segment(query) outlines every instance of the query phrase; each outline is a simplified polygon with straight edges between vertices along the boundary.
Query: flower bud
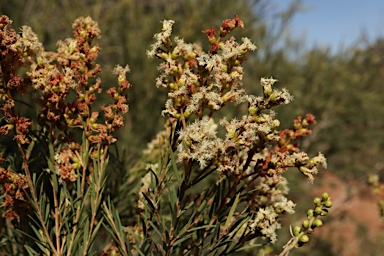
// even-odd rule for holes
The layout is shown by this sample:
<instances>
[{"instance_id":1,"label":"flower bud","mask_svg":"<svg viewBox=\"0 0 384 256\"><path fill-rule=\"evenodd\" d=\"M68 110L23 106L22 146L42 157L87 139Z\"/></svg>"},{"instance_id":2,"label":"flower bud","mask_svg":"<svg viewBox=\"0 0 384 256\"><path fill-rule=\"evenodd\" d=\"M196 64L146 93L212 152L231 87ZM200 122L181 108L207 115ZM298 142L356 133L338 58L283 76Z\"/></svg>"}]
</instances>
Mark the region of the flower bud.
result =
<instances>
[{"instance_id":1,"label":"flower bud","mask_svg":"<svg viewBox=\"0 0 384 256\"><path fill-rule=\"evenodd\" d=\"M171 58L172 60L176 60L179 56L178 52L174 50L171 54Z\"/></svg>"},{"instance_id":2,"label":"flower bud","mask_svg":"<svg viewBox=\"0 0 384 256\"><path fill-rule=\"evenodd\" d=\"M251 115L255 115L258 109L256 108L258 107L252 106L248 108L248 114Z\"/></svg>"},{"instance_id":3,"label":"flower bud","mask_svg":"<svg viewBox=\"0 0 384 256\"><path fill-rule=\"evenodd\" d=\"M164 60L167 60L169 55L166 53L164 52L160 54L160 58Z\"/></svg>"},{"instance_id":4,"label":"flower bud","mask_svg":"<svg viewBox=\"0 0 384 256\"><path fill-rule=\"evenodd\" d=\"M72 168L75 169L79 169L81 165L80 164L79 162L74 162L76 163L72 163Z\"/></svg>"},{"instance_id":5,"label":"flower bud","mask_svg":"<svg viewBox=\"0 0 384 256\"><path fill-rule=\"evenodd\" d=\"M188 58L192 59L196 58L196 54L197 53L191 52L188 54Z\"/></svg>"},{"instance_id":6,"label":"flower bud","mask_svg":"<svg viewBox=\"0 0 384 256\"><path fill-rule=\"evenodd\" d=\"M210 39L208 40L211 45L215 44L217 41L215 37L210 37L212 38L208 38Z\"/></svg>"},{"instance_id":7,"label":"flower bud","mask_svg":"<svg viewBox=\"0 0 384 256\"><path fill-rule=\"evenodd\" d=\"M90 124L95 124L96 123L96 119L92 117L89 119Z\"/></svg>"},{"instance_id":8,"label":"flower bud","mask_svg":"<svg viewBox=\"0 0 384 256\"><path fill-rule=\"evenodd\" d=\"M197 80L193 82L193 86L194 84L197 88L198 87L201 85L199 81Z\"/></svg>"},{"instance_id":9,"label":"flower bud","mask_svg":"<svg viewBox=\"0 0 384 256\"><path fill-rule=\"evenodd\" d=\"M185 110L184 112L184 116L185 118L189 118L191 114L189 110Z\"/></svg>"},{"instance_id":10,"label":"flower bud","mask_svg":"<svg viewBox=\"0 0 384 256\"><path fill-rule=\"evenodd\" d=\"M295 123L293 127L295 129L293 130L297 130L301 129L301 124L297 123Z\"/></svg>"},{"instance_id":11,"label":"flower bud","mask_svg":"<svg viewBox=\"0 0 384 256\"><path fill-rule=\"evenodd\" d=\"M310 218L312 218L314 215L314 210L313 209L309 209L307 212L307 216Z\"/></svg>"},{"instance_id":12,"label":"flower bud","mask_svg":"<svg viewBox=\"0 0 384 256\"><path fill-rule=\"evenodd\" d=\"M275 129L280 126L280 121L278 119L274 119L276 120L273 120L273 125L272 123L271 129Z\"/></svg>"},{"instance_id":13,"label":"flower bud","mask_svg":"<svg viewBox=\"0 0 384 256\"><path fill-rule=\"evenodd\" d=\"M6 126L8 131L10 131L14 129L14 124L7 124Z\"/></svg>"},{"instance_id":14,"label":"flower bud","mask_svg":"<svg viewBox=\"0 0 384 256\"><path fill-rule=\"evenodd\" d=\"M271 133L267 135L266 138L268 141L273 141L275 139L275 135L272 133Z\"/></svg>"}]
</instances>

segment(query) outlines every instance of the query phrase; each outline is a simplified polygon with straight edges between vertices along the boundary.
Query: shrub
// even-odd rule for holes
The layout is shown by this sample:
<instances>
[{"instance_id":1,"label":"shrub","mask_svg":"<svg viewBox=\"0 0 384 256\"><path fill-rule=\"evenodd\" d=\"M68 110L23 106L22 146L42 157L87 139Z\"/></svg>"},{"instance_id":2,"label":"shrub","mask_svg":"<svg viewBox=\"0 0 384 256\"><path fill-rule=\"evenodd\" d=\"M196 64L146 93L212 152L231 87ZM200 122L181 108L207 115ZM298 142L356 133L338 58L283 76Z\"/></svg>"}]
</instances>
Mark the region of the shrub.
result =
<instances>
[{"instance_id":1,"label":"shrub","mask_svg":"<svg viewBox=\"0 0 384 256\"><path fill-rule=\"evenodd\" d=\"M156 86L168 88L168 99L162 112L166 117L164 128L149 145L135 167L127 168L125 177L116 177L109 161L112 147L118 140L113 134L124 125L123 115L128 111L127 91L131 86L126 77L129 67L116 66L113 72L117 75L117 87L109 87L105 92L110 98L109 103L99 102L96 96L102 93L100 75L101 67L95 62L100 48L92 43L101 35L98 26L91 18L79 18L73 23L74 37L58 42L58 52L47 52L29 27L23 26L20 35L11 28L11 19L2 15L0 22L0 72L2 155L0 173L0 184L4 187L1 250L5 254L87 255L103 251L102 255L225 255L262 246L277 241L276 229L281 228L280 215L293 213L295 204L287 198L289 187L283 174L291 168L296 168L312 182L319 165L327 167L323 154L311 157L300 150L298 140L311 133L311 125L317 123L311 114L295 119L292 129L279 130L280 123L272 109L290 102L293 98L286 89L279 90L272 87L277 80L270 78L261 78L262 96L248 95L242 87L243 70L241 65L256 47L248 38L242 38L241 44L229 35L233 29L245 26L237 16L230 20L225 20L219 30L212 28L203 31L212 47L207 53L197 44L189 44L179 37L171 38L174 21L164 19L162 31L154 36L155 42L146 54L161 60ZM315 198L314 207L307 212L308 219L292 230L292 235L281 255L287 255L292 248L308 242L308 234L324 223L317 217L326 215L332 203L325 192L321 198ZM225 106L247 104L247 113L237 119L228 120L218 115L225 114ZM112 188L109 177L124 179Z\"/></svg>"}]
</instances>

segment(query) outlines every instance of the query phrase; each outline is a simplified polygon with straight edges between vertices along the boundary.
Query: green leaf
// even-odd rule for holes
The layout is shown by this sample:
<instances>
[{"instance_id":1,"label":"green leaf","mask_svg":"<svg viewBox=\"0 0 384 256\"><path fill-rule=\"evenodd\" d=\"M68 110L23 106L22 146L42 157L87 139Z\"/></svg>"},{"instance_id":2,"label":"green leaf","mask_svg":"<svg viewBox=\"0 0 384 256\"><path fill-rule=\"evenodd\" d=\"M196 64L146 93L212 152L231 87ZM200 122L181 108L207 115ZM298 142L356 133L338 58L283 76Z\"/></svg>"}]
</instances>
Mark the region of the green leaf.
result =
<instances>
[{"instance_id":1,"label":"green leaf","mask_svg":"<svg viewBox=\"0 0 384 256\"><path fill-rule=\"evenodd\" d=\"M158 234L161 239L162 237L162 233L160 231L152 221L148 220L148 222L152 227L157 234Z\"/></svg>"},{"instance_id":2,"label":"green leaf","mask_svg":"<svg viewBox=\"0 0 384 256\"><path fill-rule=\"evenodd\" d=\"M90 229L90 223L88 218L85 218L85 223L83 227L82 226L83 236L83 243L88 240L89 233Z\"/></svg>"},{"instance_id":3,"label":"green leaf","mask_svg":"<svg viewBox=\"0 0 384 256\"><path fill-rule=\"evenodd\" d=\"M143 192L142 193L142 194L147 202L148 202L150 210L152 211L150 212L155 212L156 209L155 206L150 198Z\"/></svg>"},{"instance_id":4,"label":"green leaf","mask_svg":"<svg viewBox=\"0 0 384 256\"><path fill-rule=\"evenodd\" d=\"M173 245L173 247L175 247L180 244L182 243L191 237L192 237L193 233L189 234L184 236L180 239L176 241Z\"/></svg>"},{"instance_id":5,"label":"green leaf","mask_svg":"<svg viewBox=\"0 0 384 256\"><path fill-rule=\"evenodd\" d=\"M104 223L102 223L103 227L104 227L115 242L119 244L119 241L117 237L115 232L113 231L111 227Z\"/></svg>"},{"instance_id":6,"label":"green leaf","mask_svg":"<svg viewBox=\"0 0 384 256\"><path fill-rule=\"evenodd\" d=\"M30 144L29 144L27 149L26 152L26 157L28 161L30 157L33 149L35 145L35 140L33 139L32 138Z\"/></svg>"},{"instance_id":7,"label":"green leaf","mask_svg":"<svg viewBox=\"0 0 384 256\"><path fill-rule=\"evenodd\" d=\"M55 161L54 157L55 153L53 146L53 144L51 143L48 144L49 151L49 155L51 163L54 163Z\"/></svg>"},{"instance_id":8,"label":"green leaf","mask_svg":"<svg viewBox=\"0 0 384 256\"><path fill-rule=\"evenodd\" d=\"M213 233L211 239L211 244L214 244L215 240L219 239L219 236L221 227L219 222L217 222L215 226L215 230L214 228Z\"/></svg>"},{"instance_id":9,"label":"green leaf","mask_svg":"<svg viewBox=\"0 0 384 256\"><path fill-rule=\"evenodd\" d=\"M170 152L171 159L171 163L173 171L174 176L175 175L179 185L180 183L181 185L182 181L183 181L181 176L180 175L176 164L175 155L172 151L171 144L170 146L168 142L167 145L168 143L168 148Z\"/></svg>"},{"instance_id":10,"label":"green leaf","mask_svg":"<svg viewBox=\"0 0 384 256\"><path fill-rule=\"evenodd\" d=\"M156 174L152 169L153 168L149 168L149 170L153 175L154 179L155 183L154 181L154 185L156 188L159 184L159 180ZM154 190L154 186L152 189Z\"/></svg>"},{"instance_id":11,"label":"green leaf","mask_svg":"<svg viewBox=\"0 0 384 256\"><path fill-rule=\"evenodd\" d=\"M203 200L198 208L197 212L201 212L205 207L207 202L207 200L205 197L204 200Z\"/></svg>"},{"instance_id":12,"label":"green leaf","mask_svg":"<svg viewBox=\"0 0 384 256\"><path fill-rule=\"evenodd\" d=\"M104 218L101 218L96 226L93 231L90 239L90 243L89 248L91 248L95 240L96 235L97 235L100 228L103 222Z\"/></svg>"},{"instance_id":13,"label":"green leaf","mask_svg":"<svg viewBox=\"0 0 384 256\"><path fill-rule=\"evenodd\" d=\"M246 245L237 249L236 251L240 251L245 250L247 251L256 247L260 247L264 245L262 244L254 244L252 245Z\"/></svg>"},{"instance_id":14,"label":"green leaf","mask_svg":"<svg viewBox=\"0 0 384 256\"><path fill-rule=\"evenodd\" d=\"M137 246L133 246L133 247L135 250L135 252L139 253L140 256L147 256L141 251L142 250L137 247Z\"/></svg>"},{"instance_id":15,"label":"green leaf","mask_svg":"<svg viewBox=\"0 0 384 256\"><path fill-rule=\"evenodd\" d=\"M33 256L38 255L39 255L36 251L29 246L28 245L24 245L25 248L29 256L30 255L35 255Z\"/></svg>"},{"instance_id":16,"label":"green leaf","mask_svg":"<svg viewBox=\"0 0 384 256\"><path fill-rule=\"evenodd\" d=\"M238 193L231 208L228 216L224 227L226 228L224 229L228 229L229 226L232 220L232 218L235 212L237 205L239 201L239 199L240 193Z\"/></svg>"},{"instance_id":17,"label":"green leaf","mask_svg":"<svg viewBox=\"0 0 384 256\"><path fill-rule=\"evenodd\" d=\"M189 229L188 232L192 232L196 230L198 230L210 228L214 228L217 226L215 225L204 225L202 226L201 226Z\"/></svg>"}]
</instances>

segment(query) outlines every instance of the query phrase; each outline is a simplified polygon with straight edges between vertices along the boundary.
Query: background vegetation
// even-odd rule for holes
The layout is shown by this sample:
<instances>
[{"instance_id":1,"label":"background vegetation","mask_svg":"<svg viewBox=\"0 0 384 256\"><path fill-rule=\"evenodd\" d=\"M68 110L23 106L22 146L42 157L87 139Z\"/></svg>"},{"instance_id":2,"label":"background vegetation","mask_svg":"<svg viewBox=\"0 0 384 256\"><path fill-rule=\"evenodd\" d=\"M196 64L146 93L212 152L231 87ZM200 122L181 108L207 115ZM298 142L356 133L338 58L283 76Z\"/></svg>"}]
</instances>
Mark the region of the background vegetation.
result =
<instances>
[{"instance_id":1,"label":"background vegetation","mask_svg":"<svg viewBox=\"0 0 384 256\"><path fill-rule=\"evenodd\" d=\"M157 62L147 59L145 52L153 41L153 35L160 27L159 22L165 18L176 20L175 32L189 42L196 41L205 42L205 35L198 32L212 25L218 27L223 19L230 18L236 13L245 22L247 35L258 47L257 53L250 55L246 65L244 85L249 93L261 93L257 86L261 77L274 77L281 81L278 86L286 87L296 99L293 103L278 111L282 123L290 124L295 117L309 112L314 114L318 123L312 135L302 141L304 150L311 154L316 154L319 150L328 158L328 170L336 175L332 179L342 178L343 184L365 184L370 174L377 174L384 180L384 162L383 158L384 138L384 100L383 96L384 66L384 38L371 42L356 42L355 46L333 54L326 48L303 49L304 42L289 37L289 21L301 8L301 2L295 1L286 11L278 12L265 0L125 0L106 0L84 1L62 0L15 0L0 2L0 13L7 15L14 21L13 27L17 28L26 24L36 32L46 48L50 50L55 49L57 40L71 35L70 26L75 18L88 15L98 22L102 32L102 38L98 42L102 49L99 61L105 71L111 71L116 64L129 64L132 70L130 81L133 85L129 100L130 109L125 126L120 133L120 148L116 149L117 174L122 173L135 163L140 156L143 148L162 127L163 119L159 112L165 102L165 94L154 89ZM329 255L337 255L344 250L336 244L341 242L336 237L334 241L317 240L315 252L321 247L329 249ZM310 201L311 197L304 198L302 193L309 189L305 186L293 189L290 194L298 201ZM374 245L364 250L366 255L374 253L384 246L383 242L371 240L364 242ZM351 197L356 196L355 190L347 186L343 200L347 202ZM107 84L116 81L111 72L104 72L103 83ZM354 239L362 239L371 227L367 226L361 228ZM298 176L291 176L292 189L296 179L303 179ZM6 141L2 141L1 150L6 151ZM238 38L243 36L240 29L234 34ZM311 248L301 250L304 256ZM326 180L318 184L329 184L331 180ZM227 115L237 115L233 112Z\"/></svg>"}]
</instances>

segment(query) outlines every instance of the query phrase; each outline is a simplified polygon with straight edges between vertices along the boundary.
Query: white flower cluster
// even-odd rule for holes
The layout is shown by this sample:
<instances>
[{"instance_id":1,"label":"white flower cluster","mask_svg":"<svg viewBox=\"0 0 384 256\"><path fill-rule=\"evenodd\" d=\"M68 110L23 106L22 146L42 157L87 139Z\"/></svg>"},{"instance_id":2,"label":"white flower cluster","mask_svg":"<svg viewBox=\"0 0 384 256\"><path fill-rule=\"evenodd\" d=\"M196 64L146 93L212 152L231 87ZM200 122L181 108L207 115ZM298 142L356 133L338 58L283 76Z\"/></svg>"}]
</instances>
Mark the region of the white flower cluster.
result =
<instances>
[{"instance_id":1,"label":"white flower cluster","mask_svg":"<svg viewBox=\"0 0 384 256\"><path fill-rule=\"evenodd\" d=\"M154 37L156 40L156 42L150 47L153 48L149 51L147 51L147 55L150 57L154 57L158 54L157 49L160 47L169 40L170 36L172 32L172 27L174 23L174 21L172 20L165 20L162 22L163 24L162 32L155 34Z\"/></svg>"},{"instance_id":2,"label":"white flower cluster","mask_svg":"<svg viewBox=\"0 0 384 256\"><path fill-rule=\"evenodd\" d=\"M253 219L249 221L249 226L251 230L260 232L266 237L270 239L273 244L277 240L276 230L281 228L281 225L279 221L279 213L287 213L291 214L294 213L295 204L291 201L286 198L288 191L286 186L287 182L284 177L280 176L277 189L275 186L275 182L270 179L264 178L257 178L254 183L259 183L254 188L257 192L252 195L253 199L252 202L257 212Z\"/></svg>"},{"instance_id":3,"label":"white flower cluster","mask_svg":"<svg viewBox=\"0 0 384 256\"><path fill-rule=\"evenodd\" d=\"M279 215L283 213L293 213L295 204L286 197L288 192L287 181L282 175L289 167L297 167L310 178L317 172L316 165L326 166L325 159L321 154L311 159L296 147L287 148L283 140L286 130L278 131L280 123L271 107L290 103L294 99L285 88L280 90L273 87L277 80L273 78L262 78L260 82L263 89L263 96L248 95L243 88L242 80L244 72L241 63L245 61L247 52L256 50L256 46L247 38L242 38L242 43L238 43L233 36L223 42L223 36L235 27L243 24L236 15L234 20L226 20L220 30L220 36L216 39L214 27L205 31L212 46L210 52L203 52L199 46L185 43L183 39L176 37L172 42L171 37L173 21L163 21L163 31L155 36L156 41L147 53L151 57L157 57L163 61L159 66L160 75L156 81L156 86L170 89L163 113L168 115L168 138L172 138L171 145L177 146L178 161L185 163L184 167L193 166L192 161L199 164L199 175L205 171L215 169L221 178L227 178L229 185L234 184L233 192L238 190L237 186L241 186L242 200L247 202L246 208L253 214L248 227L241 228L250 230L256 234L260 233L274 242L276 241L276 229L280 228ZM221 119L219 123L225 133L218 135L218 126L214 121L213 115L229 103L238 104L248 102L248 113L240 118L231 120ZM166 135L160 139L167 139Z\"/></svg>"},{"instance_id":4,"label":"white flower cluster","mask_svg":"<svg viewBox=\"0 0 384 256\"><path fill-rule=\"evenodd\" d=\"M27 26L22 26L21 29L21 36L17 34L17 38L16 42L11 46L12 51L13 50L27 53L29 55L37 55L44 50L42 43L39 40L37 34L33 32L31 28Z\"/></svg>"},{"instance_id":5,"label":"white flower cluster","mask_svg":"<svg viewBox=\"0 0 384 256\"><path fill-rule=\"evenodd\" d=\"M199 162L201 168L204 168L208 163L208 162L216 156L218 148L218 146L222 141L216 137L217 124L214 123L213 119L208 119L206 118L202 120L198 120L192 124L188 125L188 130L181 130L179 133L181 142L178 147L179 155L179 162L186 158L189 159L193 159Z\"/></svg>"}]
</instances>

